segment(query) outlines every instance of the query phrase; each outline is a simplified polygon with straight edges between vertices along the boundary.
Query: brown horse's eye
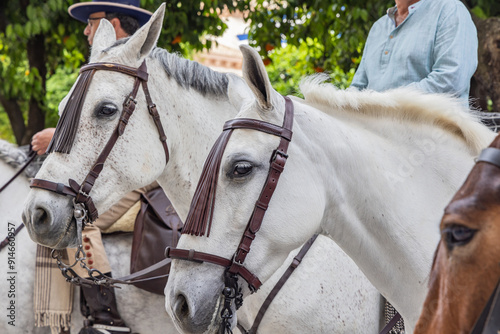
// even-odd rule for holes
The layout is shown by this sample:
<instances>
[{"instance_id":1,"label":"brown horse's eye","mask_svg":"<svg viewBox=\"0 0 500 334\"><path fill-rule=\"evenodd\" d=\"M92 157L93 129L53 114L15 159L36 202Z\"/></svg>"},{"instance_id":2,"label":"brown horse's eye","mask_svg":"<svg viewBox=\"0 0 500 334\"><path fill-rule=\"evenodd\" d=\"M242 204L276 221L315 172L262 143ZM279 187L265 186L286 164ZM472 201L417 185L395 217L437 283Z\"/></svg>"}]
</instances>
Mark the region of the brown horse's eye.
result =
<instances>
[{"instance_id":1,"label":"brown horse's eye","mask_svg":"<svg viewBox=\"0 0 500 334\"><path fill-rule=\"evenodd\" d=\"M453 225L443 229L442 234L445 241L449 250L450 250L457 246L461 246L465 245L471 241L475 234L477 230L471 229L462 225Z\"/></svg>"}]
</instances>

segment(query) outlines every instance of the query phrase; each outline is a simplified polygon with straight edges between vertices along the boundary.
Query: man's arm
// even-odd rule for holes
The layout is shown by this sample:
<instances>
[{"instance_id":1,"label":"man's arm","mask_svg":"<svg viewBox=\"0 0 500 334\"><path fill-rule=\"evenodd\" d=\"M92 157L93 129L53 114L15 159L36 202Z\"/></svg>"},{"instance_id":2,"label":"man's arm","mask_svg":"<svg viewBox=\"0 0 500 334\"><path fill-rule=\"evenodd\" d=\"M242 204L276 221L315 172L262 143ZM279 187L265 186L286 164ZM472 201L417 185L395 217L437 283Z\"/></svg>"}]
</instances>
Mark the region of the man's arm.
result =
<instances>
[{"instance_id":1,"label":"man's arm","mask_svg":"<svg viewBox=\"0 0 500 334\"><path fill-rule=\"evenodd\" d=\"M467 9L458 1L456 6L451 10L446 13L445 17L441 18L437 31L433 54L434 62L431 73L425 78L418 82L409 85L426 92L441 93L449 93L459 96L467 95L469 91L471 78L477 67L478 62L477 51L478 45L476 28Z\"/></svg>"},{"instance_id":2,"label":"man's arm","mask_svg":"<svg viewBox=\"0 0 500 334\"><path fill-rule=\"evenodd\" d=\"M33 150L37 152L38 155L44 154L46 151L55 131L55 128L47 128L39 132L34 135L31 142L32 148Z\"/></svg>"},{"instance_id":3,"label":"man's arm","mask_svg":"<svg viewBox=\"0 0 500 334\"><path fill-rule=\"evenodd\" d=\"M355 87L361 90L366 88L368 84L368 80L365 69L365 65L364 58L365 52L363 52L363 55L360 63L355 73L352 81L350 87ZM366 43L365 46L365 50L363 51L366 51Z\"/></svg>"}]
</instances>

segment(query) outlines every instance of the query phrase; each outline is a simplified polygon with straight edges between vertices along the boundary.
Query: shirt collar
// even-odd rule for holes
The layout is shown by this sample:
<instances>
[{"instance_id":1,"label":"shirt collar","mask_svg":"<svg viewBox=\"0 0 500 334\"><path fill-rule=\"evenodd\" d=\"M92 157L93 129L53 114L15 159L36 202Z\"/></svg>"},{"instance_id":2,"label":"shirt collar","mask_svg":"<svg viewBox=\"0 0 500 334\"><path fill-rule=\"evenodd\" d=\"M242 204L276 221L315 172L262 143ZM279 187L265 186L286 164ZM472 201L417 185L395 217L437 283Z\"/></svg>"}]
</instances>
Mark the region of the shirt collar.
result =
<instances>
[{"instance_id":1,"label":"shirt collar","mask_svg":"<svg viewBox=\"0 0 500 334\"><path fill-rule=\"evenodd\" d=\"M421 4L421 3L425 1L426 0L419 0L419 1L409 6L408 11L409 9L409 16L415 11L416 11ZM395 6L388 9L387 10L387 14L391 20L395 23L395 14L397 10L397 6Z\"/></svg>"}]
</instances>

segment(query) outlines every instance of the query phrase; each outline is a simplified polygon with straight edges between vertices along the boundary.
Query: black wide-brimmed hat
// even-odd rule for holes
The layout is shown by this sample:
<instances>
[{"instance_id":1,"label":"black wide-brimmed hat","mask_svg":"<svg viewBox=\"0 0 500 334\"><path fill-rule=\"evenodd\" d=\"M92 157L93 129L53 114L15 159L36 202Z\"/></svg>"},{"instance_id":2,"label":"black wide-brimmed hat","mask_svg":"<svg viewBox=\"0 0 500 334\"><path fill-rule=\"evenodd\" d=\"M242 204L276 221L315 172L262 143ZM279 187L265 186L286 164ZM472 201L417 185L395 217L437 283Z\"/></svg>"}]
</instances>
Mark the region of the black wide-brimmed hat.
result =
<instances>
[{"instance_id":1,"label":"black wide-brimmed hat","mask_svg":"<svg viewBox=\"0 0 500 334\"><path fill-rule=\"evenodd\" d=\"M87 23L87 20L91 14L97 12L120 13L136 18L141 26L145 24L149 20L152 15L152 13L144 9L140 8L140 0L110 0L106 1L98 0L94 0L90 2L83 2L71 5L68 9L69 15L82 22Z\"/></svg>"}]
</instances>

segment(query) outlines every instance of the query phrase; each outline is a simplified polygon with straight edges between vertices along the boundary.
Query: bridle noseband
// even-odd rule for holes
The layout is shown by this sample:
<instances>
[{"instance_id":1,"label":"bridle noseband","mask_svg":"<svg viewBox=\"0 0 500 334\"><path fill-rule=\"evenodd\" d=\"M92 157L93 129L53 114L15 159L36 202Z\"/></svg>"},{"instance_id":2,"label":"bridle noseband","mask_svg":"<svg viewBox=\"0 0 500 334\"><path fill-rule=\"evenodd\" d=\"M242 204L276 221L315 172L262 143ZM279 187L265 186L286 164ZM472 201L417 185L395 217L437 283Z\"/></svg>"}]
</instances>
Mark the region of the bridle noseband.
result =
<instances>
[{"instance_id":1,"label":"bridle noseband","mask_svg":"<svg viewBox=\"0 0 500 334\"><path fill-rule=\"evenodd\" d=\"M222 294L226 296L225 304L221 314L226 327L228 328L231 315L227 301L228 298L236 298L236 309L241 305L241 288L237 288L237 276L241 276L247 283L251 292L255 292L262 284L258 277L252 273L243 265L254 239L262 224L267 209L288 157L287 152L289 143L292 137L293 113L293 102L285 96L285 113L282 127L277 125L254 119L248 119L244 118L231 120L225 123L222 134L210 152L209 157L218 151L218 157L213 160L220 165L223 152L231 133L235 129L252 129L280 137L280 142L278 146L272 153L268 175L236 251L231 259L193 250L170 248L166 248L166 256L175 259L212 263L226 268L225 273L225 287ZM201 209L211 214L200 216L200 210L196 208L195 199L199 197L204 184L200 181L198 185L182 233L200 236L205 233L206 224L200 223L199 219L205 219L208 215L210 220L214 205ZM200 180L205 179L205 175L210 168L208 159L204 166ZM214 187L208 195L215 197L215 187ZM214 175L218 175L218 170L214 170ZM209 222L207 237L209 232L211 222Z\"/></svg>"},{"instance_id":2,"label":"bridle noseband","mask_svg":"<svg viewBox=\"0 0 500 334\"><path fill-rule=\"evenodd\" d=\"M169 153L166 141L166 136L157 109L150 96L147 83L148 77L146 62L144 61L139 68L135 68L119 64L111 63L96 63L83 66L80 70L80 74L90 71L89 79L82 85L77 84L68 103L72 101L74 96L82 93L82 90L87 90L94 72L98 70L102 70L119 72L136 78L132 90L123 103L123 109L118 123L110 138L91 169L81 184L71 178L68 185L40 179L32 179L30 183L30 188L38 188L54 192L58 194L67 196L74 197L74 216L77 222L77 232L81 235L81 229L87 224L91 223L97 219L98 213L90 194L93 187L104 166L105 162L118 139L123 134L131 116L135 109L137 103L136 98L140 85L142 85L150 114L153 119L160 136L159 138L165 151L166 163L169 159ZM72 107L82 110L83 98L81 101L77 101L78 105ZM54 137L49 147L53 145ZM62 126L59 122L57 127Z\"/></svg>"}]
</instances>

